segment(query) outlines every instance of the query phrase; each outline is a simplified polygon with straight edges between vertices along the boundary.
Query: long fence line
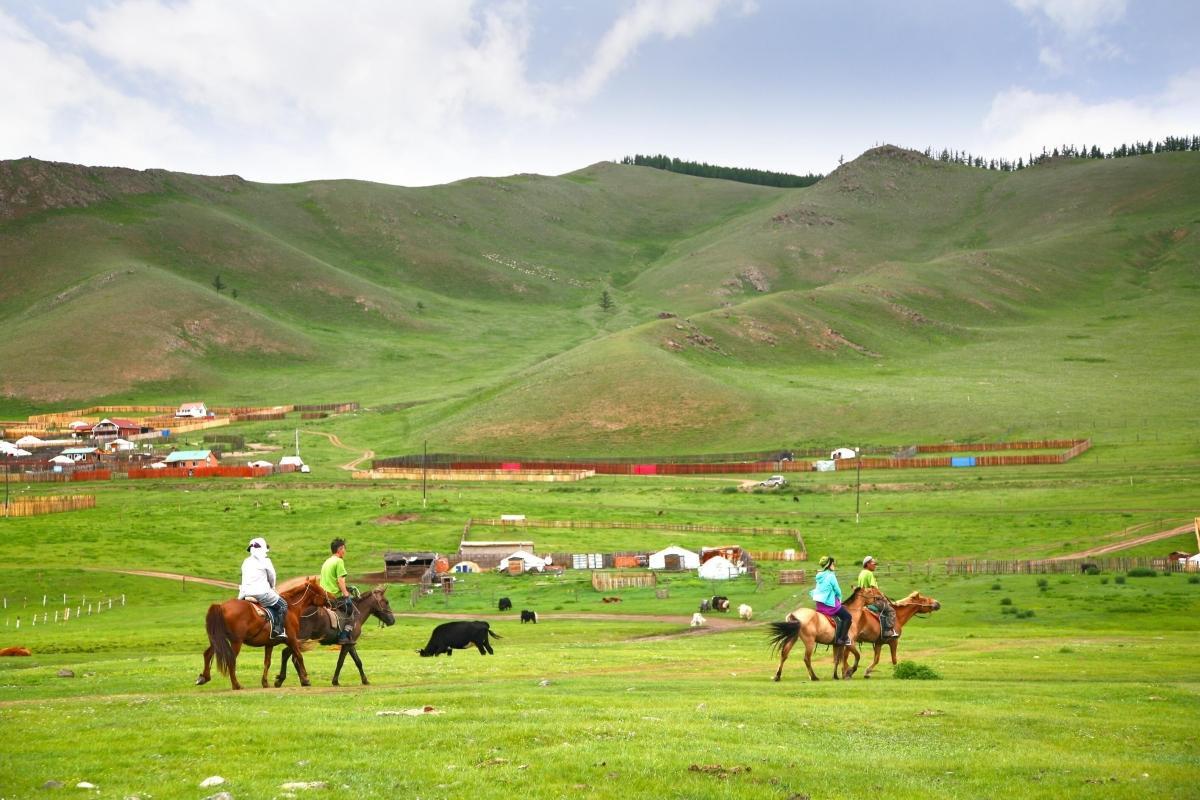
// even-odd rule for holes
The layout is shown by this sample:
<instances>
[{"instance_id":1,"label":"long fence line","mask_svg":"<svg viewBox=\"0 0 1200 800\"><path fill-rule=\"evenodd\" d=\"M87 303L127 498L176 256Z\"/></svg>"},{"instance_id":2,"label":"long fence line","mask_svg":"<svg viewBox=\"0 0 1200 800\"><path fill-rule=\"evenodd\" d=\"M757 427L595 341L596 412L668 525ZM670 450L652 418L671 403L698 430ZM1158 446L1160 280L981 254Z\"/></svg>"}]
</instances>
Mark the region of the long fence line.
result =
<instances>
[{"instance_id":1,"label":"long fence line","mask_svg":"<svg viewBox=\"0 0 1200 800\"><path fill-rule=\"evenodd\" d=\"M578 529L583 530L651 530L686 533L705 533L727 535L737 537L784 536L791 537L797 545L791 552L785 551L753 551L743 548L751 560L757 560L756 552L779 555L778 559L768 558L764 560L807 560L807 550L800 531L794 528L766 528L655 522L571 520L540 520L534 519L514 520L480 519L468 518L463 531L463 539L467 538L473 526L508 528Z\"/></svg>"},{"instance_id":2,"label":"long fence line","mask_svg":"<svg viewBox=\"0 0 1200 800\"><path fill-rule=\"evenodd\" d=\"M706 462L687 460L701 457L659 457L640 462L628 459L616 460L565 459L557 460L506 458L495 456L462 457L456 454L410 455L372 460L374 470L404 468L413 469L434 467L445 470L560 470L587 469L606 475L668 475L741 474L775 472L807 472L817 470L823 465L833 464L835 470L870 469L895 469L1062 464L1091 448L1091 439L1071 439L961 445L917 445L918 452L924 447L926 452L986 452L997 451L1065 449L1061 452L1019 455L982 455L965 458L952 456L921 458L874 457L870 456L835 460L781 460Z\"/></svg>"},{"instance_id":3,"label":"long fence line","mask_svg":"<svg viewBox=\"0 0 1200 800\"><path fill-rule=\"evenodd\" d=\"M1197 571L1197 567L1186 562L1157 557L1110 557L1106 558L1086 558L1055 560L1048 559L1018 560L993 559L951 560L946 562L945 566L947 575L996 574L1060 574L1079 573L1094 570L1102 572L1125 572L1137 568L1147 568L1162 572L1178 572Z\"/></svg>"},{"instance_id":4,"label":"long fence line","mask_svg":"<svg viewBox=\"0 0 1200 800\"><path fill-rule=\"evenodd\" d=\"M24 497L11 500L3 506L3 517L25 517L95 508L96 500L95 495L72 495L64 496Z\"/></svg>"},{"instance_id":5,"label":"long fence line","mask_svg":"<svg viewBox=\"0 0 1200 800\"><path fill-rule=\"evenodd\" d=\"M48 434L78 419L94 416L117 414L135 415L145 427L170 430L180 433L227 425L232 422L253 421L274 421L284 419L286 414L294 411L347 413L361 408L357 402L321 404L284 404L262 407L210 407L210 411L217 418L194 421L190 418L174 416L179 406L149 405L114 405L96 406L30 416L24 421L5 422L0 425L7 435ZM140 434L140 438L162 436L157 429L154 433Z\"/></svg>"}]
</instances>

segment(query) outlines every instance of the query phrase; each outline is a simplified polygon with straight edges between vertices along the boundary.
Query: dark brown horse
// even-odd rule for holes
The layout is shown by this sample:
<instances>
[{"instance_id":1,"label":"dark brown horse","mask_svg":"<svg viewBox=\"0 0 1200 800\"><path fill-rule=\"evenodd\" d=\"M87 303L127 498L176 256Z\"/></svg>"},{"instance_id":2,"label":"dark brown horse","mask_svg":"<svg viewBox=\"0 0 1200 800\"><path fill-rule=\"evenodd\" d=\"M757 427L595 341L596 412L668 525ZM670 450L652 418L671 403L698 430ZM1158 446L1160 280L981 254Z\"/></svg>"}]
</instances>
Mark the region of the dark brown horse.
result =
<instances>
[{"instance_id":1,"label":"dark brown horse","mask_svg":"<svg viewBox=\"0 0 1200 800\"><path fill-rule=\"evenodd\" d=\"M780 652L780 663L774 678L775 682L780 680L784 664L797 640L802 639L805 645L804 661L811 680L819 680L811 665L811 656L816 644L834 644L835 625L828 616L809 608L800 608L788 614L784 621L770 623L772 648ZM879 598L878 590L857 588L843 604L851 614L851 624L847 634L853 642L857 632L856 628L859 612L867 604ZM840 679L839 667L843 666L845 646L834 645L834 680Z\"/></svg>"},{"instance_id":2,"label":"dark brown horse","mask_svg":"<svg viewBox=\"0 0 1200 800\"><path fill-rule=\"evenodd\" d=\"M379 586L354 600L355 614L350 641L342 644L332 682L334 686L339 685L339 678L346 656L350 655L358 669L362 684L369 684L356 648L363 624L369 617L374 616L385 626L394 625L395 618L385 595L386 586ZM318 640L321 645L338 645L339 629L335 621L331 621L327 609L313 609L301 617L298 638L302 641ZM288 662L293 650L289 644L283 651L280 671L274 682L275 687L280 687L286 680Z\"/></svg>"},{"instance_id":3,"label":"dark brown horse","mask_svg":"<svg viewBox=\"0 0 1200 800\"><path fill-rule=\"evenodd\" d=\"M219 672L229 675L233 690L242 689L236 674L236 660L243 644L265 648L262 686L267 689L272 650L275 644L270 637L271 628L270 621L259 614L253 604L246 600L228 600L223 603L211 605L206 616L206 628L210 644L204 653L204 667L196 681L197 686L209 682L211 662L215 655ZM286 641L296 654L297 668L304 686L310 685L300 652L301 647L298 635L301 617L310 607L327 605L328 596L316 578L308 578L295 587L281 590L280 594L288 603L285 625Z\"/></svg>"},{"instance_id":4,"label":"dark brown horse","mask_svg":"<svg viewBox=\"0 0 1200 800\"><path fill-rule=\"evenodd\" d=\"M857 646L858 642L872 643L874 647L874 659L865 672L863 678L868 679L879 662L884 642L890 647L892 665L897 664L897 650L899 638L882 639L878 617L865 607L859 611L857 623L858 635L855 644L844 653L843 674L849 679L858 668L860 654ZM893 604L896 611L895 629L898 634L907 622L915 615L929 613L940 609L940 602L915 591ZM849 665L850 654L854 657L853 665Z\"/></svg>"}]
</instances>

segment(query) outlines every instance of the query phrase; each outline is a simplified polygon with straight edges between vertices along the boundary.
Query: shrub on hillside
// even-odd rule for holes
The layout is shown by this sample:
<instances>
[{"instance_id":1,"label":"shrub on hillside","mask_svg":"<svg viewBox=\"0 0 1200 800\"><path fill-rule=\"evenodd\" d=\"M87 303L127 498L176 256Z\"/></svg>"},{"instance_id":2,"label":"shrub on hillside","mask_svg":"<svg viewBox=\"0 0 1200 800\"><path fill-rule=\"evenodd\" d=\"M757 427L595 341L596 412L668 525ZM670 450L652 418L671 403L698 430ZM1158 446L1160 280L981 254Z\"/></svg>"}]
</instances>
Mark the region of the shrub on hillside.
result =
<instances>
[{"instance_id":1,"label":"shrub on hillside","mask_svg":"<svg viewBox=\"0 0 1200 800\"><path fill-rule=\"evenodd\" d=\"M991 590L996 591L1001 590L1003 586L999 583L995 583L991 586Z\"/></svg>"},{"instance_id":2,"label":"shrub on hillside","mask_svg":"<svg viewBox=\"0 0 1200 800\"><path fill-rule=\"evenodd\" d=\"M1001 606L1011 606L1013 601L1010 597L1002 597L999 602Z\"/></svg>"},{"instance_id":3,"label":"shrub on hillside","mask_svg":"<svg viewBox=\"0 0 1200 800\"><path fill-rule=\"evenodd\" d=\"M932 667L915 662L909 661L901 661L894 668L893 673L895 678L900 679L923 680L937 680L942 678Z\"/></svg>"},{"instance_id":4,"label":"shrub on hillside","mask_svg":"<svg viewBox=\"0 0 1200 800\"><path fill-rule=\"evenodd\" d=\"M1188 584L1200 584L1200 575L1191 575L1188 579Z\"/></svg>"},{"instance_id":5,"label":"shrub on hillside","mask_svg":"<svg viewBox=\"0 0 1200 800\"><path fill-rule=\"evenodd\" d=\"M1117 575L1114 579L1115 584L1125 584L1126 580L1125 575Z\"/></svg>"},{"instance_id":6,"label":"shrub on hillside","mask_svg":"<svg viewBox=\"0 0 1200 800\"><path fill-rule=\"evenodd\" d=\"M1127 575L1129 577L1155 577L1158 575L1157 571L1152 568L1146 567L1135 567L1128 570Z\"/></svg>"},{"instance_id":7,"label":"shrub on hillside","mask_svg":"<svg viewBox=\"0 0 1200 800\"><path fill-rule=\"evenodd\" d=\"M1109 583L1109 578L1107 577L1102 577L1100 581L1101 585L1105 585Z\"/></svg>"},{"instance_id":8,"label":"shrub on hillside","mask_svg":"<svg viewBox=\"0 0 1200 800\"><path fill-rule=\"evenodd\" d=\"M1089 575L1094 575L1099 574L1100 570L1098 566L1094 564L1085 564L1082 568L1082 573Z\"/></svg>"}]
</instances>

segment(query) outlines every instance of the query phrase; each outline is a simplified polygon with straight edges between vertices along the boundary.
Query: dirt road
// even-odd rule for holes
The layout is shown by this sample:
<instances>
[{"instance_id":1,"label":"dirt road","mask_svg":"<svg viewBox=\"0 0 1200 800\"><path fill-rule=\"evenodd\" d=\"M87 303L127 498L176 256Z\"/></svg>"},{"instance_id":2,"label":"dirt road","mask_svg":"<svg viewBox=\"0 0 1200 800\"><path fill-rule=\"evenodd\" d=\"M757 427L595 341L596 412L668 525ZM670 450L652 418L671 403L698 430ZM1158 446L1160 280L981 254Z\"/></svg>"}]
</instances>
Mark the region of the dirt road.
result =
<instances>
[{"instance_id":1,"label":"dirt road","mask_svg":"<svg viewBox=\"0 0 1200 800\"><path fill-rule=\"evenodd\" d=\"M343 443L337 435L328 433L308 430L303 430L300 432L326 437L335 447L346 450L356 451L356 448L349 447ZM351 471L357 469L359 464L366 460L374 458L375 454L374 450L365 450L359 457L340 466L341 469Z\"/></svg>"},{"instance_id":2,"label":"dirt road","mask_svg":"<svg viewBox=\"0 0 1200 800\"><path fill-rule=\"evenodd\" d=\"M1054 557L1046 560L1056 561L1076 559L1099 556L1117 552L1151 542L1193 532L1194 528L1193 523L1188 523L1171 529L1160 531L1113 543L1099 546L1067 555Z\"/></svg>"}]
</instances>

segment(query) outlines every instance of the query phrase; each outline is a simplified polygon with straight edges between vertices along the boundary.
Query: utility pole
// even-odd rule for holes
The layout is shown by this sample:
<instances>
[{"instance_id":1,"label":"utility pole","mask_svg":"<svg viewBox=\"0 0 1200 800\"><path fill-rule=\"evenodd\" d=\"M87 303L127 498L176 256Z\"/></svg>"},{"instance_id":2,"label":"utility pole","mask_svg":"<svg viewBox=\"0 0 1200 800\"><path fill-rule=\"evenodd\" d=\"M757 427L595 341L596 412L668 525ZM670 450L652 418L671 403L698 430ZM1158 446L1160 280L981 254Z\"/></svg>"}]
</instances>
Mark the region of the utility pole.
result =
<instances>
[{"instance_id":1,"label":"utility pole","mask_svg":"<svg viewBox=\"0 0 1200 800\"><path fill-rule=\"evenodd\" d=\"M861 476L861 446L856 449L856 525L860 520L860 498Z\"/></svg>"},{"instance_id":2,"label":"utility pole","mask_svg":"<svg viewBox=\"0 0 1200 800\"><path fill-rule=\"evenodd\" d=\"M427 505L426 491L427 481L427 440L424 440L423 444L422 467L422 505L424 509Z\"/></svg>"}]
</instances>

